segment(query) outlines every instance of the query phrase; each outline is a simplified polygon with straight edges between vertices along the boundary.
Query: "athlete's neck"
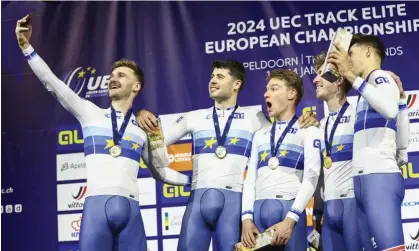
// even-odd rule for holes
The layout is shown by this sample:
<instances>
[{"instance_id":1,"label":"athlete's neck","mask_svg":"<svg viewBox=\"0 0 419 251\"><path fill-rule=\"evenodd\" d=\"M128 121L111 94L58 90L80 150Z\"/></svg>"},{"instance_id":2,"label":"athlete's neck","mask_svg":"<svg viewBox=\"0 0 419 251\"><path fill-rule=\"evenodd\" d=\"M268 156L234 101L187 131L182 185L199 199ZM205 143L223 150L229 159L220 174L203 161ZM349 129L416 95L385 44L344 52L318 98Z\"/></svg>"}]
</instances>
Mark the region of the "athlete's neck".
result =
<instances>
[{"instance_id":1,"label":"athlete's neck","mask_svg":"<svg viewBox=\"0 0 419 251\"><path fill-rule=\"evenodd\" d=\"M124 114L124 117L132 106L132 100L128 99L122 99L118 100L112 100L112 105L115 110L117 110L122 111L120 112Z\"/></svg>"},{"instance_id":2,"label":"athlete's neck","mask_svg":"<svg viewBox=\"0 0 419 251\"><path fill-rule=\"evenodd\" d=\"M293 106L291 107L289 107L284 111L277 116L275 117L276 121L284 121L291 120L295 115L295 107Z\"/></svg>"},{"instance_id":3,"label":"athlete's neck","mask_svg":"<svg viewBox=\"0 0 419 251\"><path fill-rule=\"evenodd\" d=\"M339 108L343 106L343 105L346 101L347 100L346 96L339 98L339 96L335 96L327 101L327 104L329 112L336 112Z\"/></svg>"},{"instance_id":4,"label":"athlete's neck","mask_svg":"<svg viewBox=\"0 0 419 251\"><path fill-rule=\"evenodd\" d=\"M364 69L364 70L361 75L361 78L365 80L366 80L370 73L373 71L381 68L380 64L376 63L377 64L372 64Z\"/></svg>"},{"instance_id":5,"label":"athlete's neck","mask_svg":"<svg viewBox=\"0 0 419 251\"><path fill-rule=\"evenodd\" d=\"M231 107L235 106L237 102L237 98L233 96L232 95L229 99L221 100L215 100L215 106L223 110L224 110Z\"/></svg>"}]
</instances>

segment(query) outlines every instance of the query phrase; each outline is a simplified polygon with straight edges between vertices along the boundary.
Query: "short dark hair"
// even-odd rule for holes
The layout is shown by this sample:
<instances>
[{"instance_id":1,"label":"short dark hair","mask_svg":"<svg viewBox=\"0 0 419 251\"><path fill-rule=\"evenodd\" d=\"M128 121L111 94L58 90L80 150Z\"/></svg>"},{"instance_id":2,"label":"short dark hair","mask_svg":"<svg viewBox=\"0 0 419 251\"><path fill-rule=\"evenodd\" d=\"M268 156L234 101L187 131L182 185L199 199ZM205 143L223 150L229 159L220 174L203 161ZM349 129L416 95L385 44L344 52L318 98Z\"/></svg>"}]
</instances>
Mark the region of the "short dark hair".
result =
<instances>
[{"instance_id":1,"label":"short dark hair","mask_svg":"<svg viewBox=\"0 0 419 251\"><path fill-rule=\"evenodd\" d=\"M367 45L373 47L375 50L380 59L382 64L384 60L386 55L385 52L385 48L384 44L378 37L374 35L354 34L351 41L350 46L351 47L355 44L363 45Z\"/></svg>"},{"instance_id":2,"label":"short dark hair","mask_svg":"<svg viewBox=\"0 0 419 251\"><path fill-rule=\"evenodd\" d=\"M321 66L325 63L326 59L326 53L327 52L323 51L318 54L314 56L314 60L315 70L318 71L319 71ZM346 95L348 94L348 93L352 88L352 86L349 81L345 78L344 79L344 83L343 88Z\"/></svg>"},{"instance_id":3,"label":"short dark hair","mask_svg":"<svg viewBox=\"0 0 419 251\"><path fill-rule=\"evenodd\" d=\"M242 63L238 61L234 60L217 60L212 62L212 68L215 69L227 69L230 71L230 75L234 77L242 82L240 88L239 87L239 92L241 91L244 85L246 77L246 72L244 67Z\"/></svg>"},{"instance_id":4,"label":"short dark hair","mask_svg":"<svg viewBox=\"0 0 419 251\"><path fill-rule=\"evenodd\" d=\"M141 90L143 88L144 84L144 74L142 69L138 66L136 62L131 60L125 59L120 59L112 64L112 70L113 72L116 68L123 67L127 67L133 70L134 72L134 74L140 83Z\"/></svg>"},{"instance_id":5,"label":"short dark hair","mask_svg":"<svg viewBox=\"0 0 419 251\"><path fill-rule=\"evenodd\" d=\"M267 82L268 82L272 79L277 79L285 81L285 84L287 87L295 89L297 91L296 100L296 106L298 105L304 93L304 88L302 80L300 76L295 72L290 70L282 69L275 69L270 72L268 77L267 78Z\"/></svg>"}]
</instances>

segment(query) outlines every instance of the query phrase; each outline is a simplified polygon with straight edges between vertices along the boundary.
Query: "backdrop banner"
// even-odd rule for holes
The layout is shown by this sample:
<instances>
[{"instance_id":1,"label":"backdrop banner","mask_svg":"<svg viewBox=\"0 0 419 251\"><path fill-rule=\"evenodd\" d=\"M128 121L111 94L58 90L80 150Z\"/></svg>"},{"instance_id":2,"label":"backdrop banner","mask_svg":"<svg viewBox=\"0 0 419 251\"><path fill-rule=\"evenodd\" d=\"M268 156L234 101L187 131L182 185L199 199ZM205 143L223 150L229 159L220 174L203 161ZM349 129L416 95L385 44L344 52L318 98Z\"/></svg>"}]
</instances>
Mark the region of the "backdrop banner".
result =
<instances>
[{"instance_id":1,"label":"backdrop banner","mask_svg":"<svg viewBox=\"0 0 419 251\"><path fill-rule=\"evenodd\" d=\"M189 2L2 2L2 124L1 157L2 173L2 248L9 251L28 250L44 250L77 251L83 205L87 189L86 182L86 167L83 151L83 136L79 122L58 103L32 72L18 46L14 32L16 21L32 12L33 33L31 43L38 53L58 76L80 96L106 109L110 104L107 91L112 63L121 58L136 60L145 73L145 84L134 105L135 110L146 109L160 116L165 130L185 112L212 106L214 101L209 98L208 85L212 71L211 61L221 59L234 59L242 62L248 72L243 91L239 94L239 105L256 107L267 113L264 98L267 72L278 68L289 69L298 73L304 81L304 95L296 115L315 110L318 119L323 118L327 108L315 96L313 56L322 51L327 51L331 39L338 28L342 27L351 32L379 35L385 44L387 57L382 68L390 70L400 76L409 95L408 106L411 123L410 130L409 163L401 168L406 187L406 195L402 208L407 250L418 250L419 210L419 103L416 99L419 92L418 81L419 2ZM140 190L140 203L150 250L175 251L190 188L166 185L153 179L142 161L137 183ZM169 148L171 168L187 173L191 172L192 138L188 135ZM307 207L309 231L312 225L313 199ZM350 91L350 102L356 102L357 92Z\"/></svg>"}]
</instances>

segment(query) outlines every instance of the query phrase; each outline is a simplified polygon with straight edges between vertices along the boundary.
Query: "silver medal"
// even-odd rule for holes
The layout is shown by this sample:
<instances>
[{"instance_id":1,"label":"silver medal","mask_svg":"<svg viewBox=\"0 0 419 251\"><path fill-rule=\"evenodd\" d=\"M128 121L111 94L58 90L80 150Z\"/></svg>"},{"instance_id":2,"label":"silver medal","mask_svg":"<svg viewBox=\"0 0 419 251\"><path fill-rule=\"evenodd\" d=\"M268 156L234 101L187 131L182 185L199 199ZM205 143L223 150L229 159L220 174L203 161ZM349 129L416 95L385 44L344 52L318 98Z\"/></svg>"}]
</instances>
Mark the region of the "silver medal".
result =
<instances>
[{"instance_id":1,"label":"silver medal","mask_svg":"<svg viewBox=\"0 0 419 251\"><path fill-rule=\"evenodd\" d=\"M280 163L278 158L276 157L271 157L268 162L269 169L270 167L273 171L274 170L279 166L279 162Z\"/></svg>"},{"instance_id":2,"label":"silver medal","mask_svg":"<svg viewBox=\"0 0 419 251\"><path fill-rule=\"evenodd\" d=\"M118 145L115 145L113 146L109 149L110 155L114 157L118 157L120 156L122 152L122 148Z\"/></svg>"},{"instance_id":3,"label":"silver medal","mask_svg":"<svg viewBox=\"0 0 419 251\"><path fill-rule=\"evenodd\" d=\"M218 158L222 159L227 155L227 151L225 147L223 146L218 146L216 149L215 153Z\"/></svg>"}]
</instances>

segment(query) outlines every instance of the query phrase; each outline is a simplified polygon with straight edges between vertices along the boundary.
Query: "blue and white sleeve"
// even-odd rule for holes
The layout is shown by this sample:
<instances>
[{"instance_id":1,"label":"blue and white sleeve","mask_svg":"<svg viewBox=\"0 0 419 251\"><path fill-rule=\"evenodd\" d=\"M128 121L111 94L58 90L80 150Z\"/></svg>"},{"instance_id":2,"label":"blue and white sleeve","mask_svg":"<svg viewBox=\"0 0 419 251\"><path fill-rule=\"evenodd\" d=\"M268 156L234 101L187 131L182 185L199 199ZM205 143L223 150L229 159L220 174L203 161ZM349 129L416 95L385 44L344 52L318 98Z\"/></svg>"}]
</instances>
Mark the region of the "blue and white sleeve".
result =
<instances>
[{"instance_id":1,"label":"blue and white sleeve","mask_svg":"<svg viewBox=\"0 0 419 251\"><path fill-rule=\"evenodd\" d=\"M372 75L368 83L363 79L361 77L357 77L352 87L357 90L373 109L387 119L393 119L397 117L398 111L400 92L396 84L389 74L381 70L377 70L370 75Z\"/></svg>"},{"instance_id":2,"label":"blue and white sleeve","mask_svg":"<svg viewBox=\"0 0 419 251\"><path fill-rule=\"evenodd\" d=\"M155 179L171 185L187 185L191 184L191 177L181 173L168 167L170 162L166 146L152 150L147 138L147 141L145 145L142 153L142 157L145 163L149 169L152 175Z\"/></svg>"},{"instance_id":3,"label":"blue and white sleeve","mask_svg":"<svg viewBox=\"0 0 419 251\"><path fill-rule=\"evenodd\" d=\"M188 112L181 116L172 124L168 130L163 131L165 142L168 146L173 144L175 143L189 133L190 133L189 124L191 122L188 122L189 119L193 119L193 113L195 112Z\"/></svg>"},{"instance_id":4,"label":"blue and white sleeve","mask_svg":"<svg viewBox=\"0 0 419 251\"><path fill-rule=\"evenodd\" d=\"M286 217L293 219L296 222L298 222L300 216L305 209L309 201L312 197L317 186L318 181L321 167L320 132L317 127L313 126L305 129L304 142L304 169L303 180L294 202L290 210L287 214Z\"/></svg>"},{"instance_id":5,"label":"blue and white sleeve","mask_svg":"<svg viewBox=\"0 0 419 251\"><path fill-rule=\"evenodd\" d=\"M256 189L257 169L258 155L257 148L257 144L256 140L258 133L255 133L253 138L251 154L247 168L248 168L246 178L244 182L244 185L242 197L242 220L249 219L253 220L253 213L254 203L256 195Z\"/></svg>"}]
</instances>

